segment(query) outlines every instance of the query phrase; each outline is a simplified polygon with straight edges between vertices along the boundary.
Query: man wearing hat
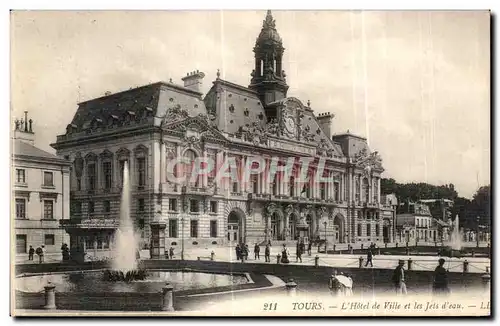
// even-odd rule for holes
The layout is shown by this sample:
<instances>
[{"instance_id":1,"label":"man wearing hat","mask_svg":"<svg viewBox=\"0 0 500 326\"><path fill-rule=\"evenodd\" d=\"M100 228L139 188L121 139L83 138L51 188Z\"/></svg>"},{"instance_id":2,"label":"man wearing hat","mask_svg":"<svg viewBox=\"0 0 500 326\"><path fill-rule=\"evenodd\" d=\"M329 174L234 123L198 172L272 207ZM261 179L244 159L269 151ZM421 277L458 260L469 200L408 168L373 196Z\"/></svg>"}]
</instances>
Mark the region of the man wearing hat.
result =
<instances>
[{"instance_id":1,"label":"man wearing hat","mask_svg":"<svg viewBox=\"0 0 500 326\"><path fill-rule=\"evenodd\" d=\"M407 294L407 291L405 281L406 281L405 277L404 266L404 262L403 260L399 260L399 262L398 266L394 269L392 280L395 286L397 296L398 295Z\"/></svg>"},{"instance_id":2,"label":"man wearing hat","mask_svg":"<svg viewBox=\"0 0 500 326\"><path fill-rule=\"evenodd\" d=\"M445 259L441 258L438 261L438 265L435 270L434 275L433 289L433 293L439 295L445 295L449 293L447 271L443 266L445 262Z\"/></svg>"}]
</instances>

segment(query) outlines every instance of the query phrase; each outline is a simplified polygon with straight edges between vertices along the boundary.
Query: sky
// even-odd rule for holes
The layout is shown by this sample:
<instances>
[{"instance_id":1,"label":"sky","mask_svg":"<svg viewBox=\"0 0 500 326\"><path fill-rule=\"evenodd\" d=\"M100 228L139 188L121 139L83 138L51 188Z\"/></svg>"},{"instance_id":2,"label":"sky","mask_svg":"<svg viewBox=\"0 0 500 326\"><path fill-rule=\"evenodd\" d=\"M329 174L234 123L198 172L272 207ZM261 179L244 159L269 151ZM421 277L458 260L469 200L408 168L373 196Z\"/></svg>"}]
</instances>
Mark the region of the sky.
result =
<instances>
[{"instance_id":1,"label":"sky","mask_svg":"<svg viewBox=\"0 0 500 326\"><path fill-rule=\"evenodd\" d=\"M348 131L367 138L370 147L382 156L386 176L401 182L426 182L437 185L453 183L460 196L471 197L478 187L490 182L490 13L484 11L273 11L278 31L283 40L285 51L283 62L289 87L288 96L298 97L304 104L309 100L315 113L330 112L335 115L332 125L332 134ZM174 83L182 84L181 78L191 71L200 70L206 74L202 90L208 91L219 68L223 79L247 86L254 63L252 50L266 15L266 11L87 11L13 11L11 17L11 119L20 118L26 109L33 120L37 146L54 153L49 144L55 142L56 135L64 133L77 108L77 103L101 96L107 91L116 92L154 82L172 79Z\"/></svg>"}]
</instances>

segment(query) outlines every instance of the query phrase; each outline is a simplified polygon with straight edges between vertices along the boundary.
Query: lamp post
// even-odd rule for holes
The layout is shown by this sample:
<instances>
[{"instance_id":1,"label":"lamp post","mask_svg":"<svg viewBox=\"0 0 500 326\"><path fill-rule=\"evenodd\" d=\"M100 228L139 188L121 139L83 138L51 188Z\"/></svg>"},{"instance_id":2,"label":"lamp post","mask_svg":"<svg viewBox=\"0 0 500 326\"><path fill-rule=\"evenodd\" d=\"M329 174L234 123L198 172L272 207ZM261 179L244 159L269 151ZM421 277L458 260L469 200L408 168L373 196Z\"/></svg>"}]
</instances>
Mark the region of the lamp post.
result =
<instances>
[{"instance_id":1,"label":"lamp post","mask_svg":"<svg viewBox=\"0 0 500 326\"><path fill-rule=\"evenodd\" d=\"M481 217L477 216L476 221L477 222L476 225L476 245L478 249L479 247L479 222L480 218Z\"/></svg>"}]
</instances>

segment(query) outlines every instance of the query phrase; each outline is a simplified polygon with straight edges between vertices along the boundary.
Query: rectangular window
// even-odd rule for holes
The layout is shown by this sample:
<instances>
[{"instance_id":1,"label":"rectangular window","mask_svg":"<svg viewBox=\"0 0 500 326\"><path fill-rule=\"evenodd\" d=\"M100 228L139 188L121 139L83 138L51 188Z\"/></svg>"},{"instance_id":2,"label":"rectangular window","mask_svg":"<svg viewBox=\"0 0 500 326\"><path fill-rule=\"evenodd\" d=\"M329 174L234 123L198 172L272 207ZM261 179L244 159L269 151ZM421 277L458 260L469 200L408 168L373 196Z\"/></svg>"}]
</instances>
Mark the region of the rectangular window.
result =
<instances>
[{"instance_id":1,"label":"rectangular window","mask_svg":"<svg viewBox=\"0 0 500 326\"><path fill-rule=\"evenodd\" d=\"M371 225L369 224L366 225L367 231L367 236L371 236Z\"/></svg>"},{"instance_id":2,"label":"rectangular window","mask_svg":"<svg viewBox=\"0 0 500 326\"><path fill-rule=\"evenodd\" d=\"M51 172L44 172L44 175L43 186L52 187L54 186L53 177L53 173Z\"/></svg>"},{"instance_id":3,"label":"rectangular window","mask_svg":"<svg viewBox=\"0 0 500 326\"><path fill-rule=\"evenodd\" d=\"M190 223L190 237L193 238L197 238L198 236L198 220L191 220Z\"/></svg>"},{"instance_id":4,"label":"rectangular window","mask_svg":"<svg viewBox=\"0 0 500 326\"><path fill-rule=\"evenodd\" d=\"M26 234L17 234L16 237L16 253L26 253L27 251L27 238Z\"/></svg>"},{"instance_id":5,"label":"rectangular window","mask_svg":"<svg viewBox=\"0 0 500 326\"><path fill-rule=\"evenodd\" d=\"M326 198L326 187L325 183L320 183L320 199L325 200Z\"/></svg>"},{"instance_id":6,"label":"rectangular window","mask_svg":"<svg viewBox=\"0 0 500 326\"><path fill-rule=\"evenodd\" d=\"M110 200L109 202L108 200L103 202L104 210L105 213L109 213L111 210Z\"/></svg>"},{"instance_id":7,"label":"rectangular window","mask_svg":"<svg viewBox=\"0 0 500 326\"><path fill-rule=\"evenodd\" d=\"M334 196L336 202L339 202L340 200L340 184L337 182L335 182L334 185L334 194L335 198Z\"/></svg>"},{"instance_id":8,"label":"rectangular window","mask_svg":"<svg viewBox=\"0 0 500 326\"><path fill-rule=\"evenodd\" d=\"M55 245L55 238L54 234L46 234L45 236L44 243L46 246L51 245Z\"/></svg>"},{"instance_id":9,"label":"rectangular window","mask_svg":"<svg viewBox=\"0 0 500 326\"><path fill-rule=\"evenodd\" d=\"M104 183L104 189L111 189L112 187L112 163L110 162L103 162L102 167L103 167Z\"/></svg>"},{"instance_id":10,"label":"rectangular window","mask_svg":"<svg viewBox=\"0 0 500 326\"><path fill-rule=\"evenodd\" d=\"M173 198L170 198L169 201L169 210L172 211L177 211L177 199Z\"/></svg>"},{"instance_id":11,"label":"rectangular window","mask_svg":"<svg viewBox=\"0 0 500 326\"><path fill-rule=\"evenodd\" d=\"M257 194L258 192L258 176L257 174L253 174L251 175L252 181L252 193Z\"/></svg>"},{"instance_id":12,"label":"rectangular window","mask_svg":"<svg viewBox=\"0 0 500 326\"><path fill-rule=\"evenodd\" d=\"M198 200L195 200L191 199L190 202L190 212L199 212L199 205Z\"/></svg>"},{"instance_id":13,"label":"rectangular window","mask_svg":"<svg viewBox=\"0 0 500 326\"><path fill-rule=\"evenodd\" d=\"M210 212L213 213L217 213L217 202L215 201L210 201Z\"/></svg>"},{"instance_id":14,"label":"rectangular window","mask_svg":"<svg viewBox=\"0 0 500 326\"><path fill-rule=\"evenodd\" d=\"M357 229L357 236L361 236L362 234L362 225L360 224L358 224Z\"/></svg>"},{"instance_id":15,"label":"rectangular window","mask_svg":"<svg viewBox=\"0 0 500 326\"><path fill-rule=\"evenodd\" d=\"M375 229L376 235L377 237L380 236L380 228L379 224L376 224Z\"/></svg>"},{"instance_id":16,"label":"rectangular window","mask_svg":"<svg viewBox=\"0 0 500 326\"><path fill-rule=\"evenodd\" d=\"M119 162L120 170L120 187L121 187L123 182L123 178L125 162L129 162L126 160L122 160Z\"/></svg>"},{"instance_id":17,"label":"rectangular window","mask_svg":"<svg viewBox=\"0 0 500 326\"><path fill-rule=\"evenodd\" d=\"M88 213L89 215L93 215L95 210L95 207L94 202L88 202Z\"/></svg>"},{"instance_id":18,"label":"rectangular window","mask_svg":"<svg viewBox=\"0 0 500 326\"><path fill-rule=\"evenodd\" d=\"M87 176L88 186L88 190L95 190L96 188L96 165L93 163L91 163L87 165Z\"/></svg>"},{"instance_id":19,"label":"rectangular window","mask_svg":"<svg viewBox=\"0 0 500 326\"><path fill-rule=\"evenodd\" d=\"M169 233L168 237L171 238L177 238L178 236L178 220L176 219L169 219Z\"/></svg>"},{"instance_id":20,"label":"rectangular window","mask_svg":"<svg viewBox=\"0 0 500 326\"><path fill-rule=\"evenodd\" d=\"M215 220L211 220L210 223L210 237L212 238L216 238L217 236L217 221Z\"/></svg>"},{"instance_id":21,"label":"rectangular window","mask_svg":"<svg viewBox=\"0 0 500 326\"><path fill-rule=\"evenodd\" d=\"M16 218L19 219L25 219L26 217L26 199L22 198L16 198L15 202L16 204Z\"/></svg>"},{"instance_id":22,"label":"rectangular window","mask_svg":"<svg viewBox=\"0 0 500 326\"><path fill-rule=\"evenodd\" d=\"M85 239L85 243L86 249L94 249L94 237L92 236L87 236Z\"/></svg>"},{"instance_id":23,"label":"rectangular window","mask_svg":"<svg viewBox=\"0 0 500 326\"><path fill-rule=\"evenodd\" d=\"M233 182L232 187L232 192L234 193L238 193L238 184L237 182Z\"/></svg>"},{"instance_id":24,"label":"rectangular window","mask_svg":"<svg viewBox=\"0 0 500 326\"><path fill-rule=\"evenodd\" d=\"M145 158L137 158L138 186L140 187L144 187L146 184L146 169Z\"/></svg>"},{"instance_id":25,"label":"rectangular window","mask_svg":"<svg viewBox=\"0 0 500 326\"><path fill-rule=\"evenodd\" d=\"M144 212L145 210L145 200L144 198L140 198L139 200L138 198L138 211L140 212Z\"/></svg>"},{"instance_id":26,"label":"rectangular window","mask_svg":"<svg viewBox=\"0 0 500 326\"><path fill-rule=\"evenodd\" d=\"M81 191L81 179L77 179L77 191Z\"/></svg>"},{"instance_id":27,"label":"rectangular window","mask_svg":"<svg viewBox=\"0 0 500 326\"><path fill-rule=\"evenodd\" d=\"M44 200L44 219L52 219L54 218L53 211L53 201L51 200Z\"/></svg>"},{"instance_id":28,"label":"rectangular window","mask_svg":"<svg viewBox=\"0 0 500 326\"><path fill-rule=\"evenodd\" d=\"M16 182L18 183L22 183L22 184L26 183L25 169L16 169Z\"/></svg>"},{"instance_id":29,"label":"rectangular window","mask_svg":"<svg viewBox=\"0 0 500 326\"><path fill-rule=\"evenodd\" d=\"M82 211L82 207L81 202L72 202L71 205L71 211L72 215L80 215Z\"/></svg>"}]
</instances>

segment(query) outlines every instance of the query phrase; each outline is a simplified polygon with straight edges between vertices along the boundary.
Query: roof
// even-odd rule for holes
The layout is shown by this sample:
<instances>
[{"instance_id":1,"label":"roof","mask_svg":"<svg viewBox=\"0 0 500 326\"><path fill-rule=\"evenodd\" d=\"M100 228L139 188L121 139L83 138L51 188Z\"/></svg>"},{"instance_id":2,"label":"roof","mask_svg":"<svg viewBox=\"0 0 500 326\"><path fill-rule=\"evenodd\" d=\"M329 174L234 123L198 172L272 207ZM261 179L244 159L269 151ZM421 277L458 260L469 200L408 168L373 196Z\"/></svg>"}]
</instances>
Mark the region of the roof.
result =
<instances>
[{"instance_id":1,"label":"roof","mask_svg":"<svg viewBox=\"0 0 500 326\"><path fill-rule=\"evenodd\" d=\"M12 154L16 157L27 157L35 159L46 159L57 162L70 164L70 162L63 159L55 155L38 148L26 142L22 141L16 138L14 141Z\"/></svg>"},{"instance_id":2,"label":"roof","mask_svg":"<svg viewBox=\"0 0 500 326\"><path fill-rule=\"evenodd\" d=\"M108 95L80 103L78 108L70 124L74 128L78 131L84 130L90 128L93 121L98 121L101 125L106 126L116 119L121 120L125 119L127 115L132 115L139 118L144 116L146 111L152 111L153 115L157 117L163 117L168 109L175 106L179 106L188 112L189 116L196 116L199 114L206 114L205 104L201 98L202 94L191 89L173 83L159 82Z\"/></svg>"}]
</instances>

